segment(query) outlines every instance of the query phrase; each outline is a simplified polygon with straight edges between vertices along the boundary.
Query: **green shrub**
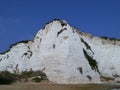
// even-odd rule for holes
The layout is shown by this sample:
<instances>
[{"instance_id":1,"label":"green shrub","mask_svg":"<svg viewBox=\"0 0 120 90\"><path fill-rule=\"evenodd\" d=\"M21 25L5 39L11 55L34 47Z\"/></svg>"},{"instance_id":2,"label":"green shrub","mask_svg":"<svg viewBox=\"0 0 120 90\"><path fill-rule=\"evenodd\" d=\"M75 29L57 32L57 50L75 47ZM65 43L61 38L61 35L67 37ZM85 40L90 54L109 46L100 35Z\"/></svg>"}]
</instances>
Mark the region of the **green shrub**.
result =
<instances>
[{"instance_id":1,"label":"green shrub","mask_svg":"<svg viewBox=\"0 0 120 90\"><path fill-rule=\"evenodd\" d=\"M31 76L33 72L32 70L30 71L23 71L20 75L21 78L26 78L31 77Z\"/></svg>"},{"instance_id":2,"label":"green shrub","mask_svg":"<svg viewBox=\"0 0 120 90\"><path fill-rule=\"evenodd\" d=\"M83 52L85 56L88 61L91 68L93 70L98 71L96 72L100 73L98 69L97 61L87 54L87 53L83 48Z\"/></svg>"},{"instance_id":3,"label":"green shrub","mask_svg":"<svg viewBox=\"0 0 120 90\"><path fill-rule=\"evenodd\" d=\"M32 76L31 74L32 77L37 76L41 76L42 78L46 78L47 77L45 73L39 70L37 71L33 71Z\"/></svg>"},{"instance_id":4,"label":"green shrub","mask_svg":"<svg viewBox=\"0 0 120 90\"><path fill-rule=\"evenodd\" d=\"M14 74L7 71L1 71L0 74L0 84L12 84L14 82L19 80L20 82L22 79L29 80L27 79L33 77L32 81L39 82L44 79L47 79L47 77L45 73L39 70L38 71L34 71L30 70L31 71L23 71L21 74L17 75L19 74Z\"/></svg>"},{"instance_id":5,"label":"green shrub","mask_svg":"<svg viewBox=\"0 0 120 90\"><path fill-rule=\"evenodd\" d=\"M30 70L31 71L25 71L21 73L20 77L23 78L33 78L31 80L34 82L39 82L44 79L47 79L47 77L45 73L39 70L38 71L34 71Z\"/></svg>"},{"instance_id":6,"label":"green shrub","mask_svg":"<svg viewBox=\"0 0 120 90\"><path fill-rule=\"evenodd\" d=\"M23 78L27 78L36 76L47 77L45 73L39 70L38 71L34 71L30 70L31 71L23 71L20 76Z\"/></svg>"},{"instance_id":7,"label":"green shrub","mask_svg":"<svg viewBox=\"0 0 120 90\"><path fill-rule=\"evenodd\" d=\"M10 84L14 82L15 80L15 75L7 71L4 71L0 72L0 84Z\"/></svg>"}]
</instances>

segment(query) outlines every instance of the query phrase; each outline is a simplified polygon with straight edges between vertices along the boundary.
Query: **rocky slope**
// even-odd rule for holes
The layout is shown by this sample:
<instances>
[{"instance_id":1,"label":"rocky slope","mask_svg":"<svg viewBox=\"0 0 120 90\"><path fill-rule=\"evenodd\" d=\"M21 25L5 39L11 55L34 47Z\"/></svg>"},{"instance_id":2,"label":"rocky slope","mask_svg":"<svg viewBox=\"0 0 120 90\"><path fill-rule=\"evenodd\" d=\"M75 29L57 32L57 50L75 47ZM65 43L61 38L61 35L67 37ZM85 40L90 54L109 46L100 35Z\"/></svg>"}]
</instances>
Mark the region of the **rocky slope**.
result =
<instances>
[{"instance_id":1,"label":"rocky slope","mask_svg":"<svg viewBox=\"0 0 120 90\"><path fill-rule=\"evenodd\" d=\"M22 71L29 70L33 69L31 70L37 71L35 70L40 70L44 71L47 75L49 80L57 83L68 84L92 83L109 82L120 82L120 40L107 38L105 37L98 37L87 33L81 32L75 28L71 26L66 22L61 20L55 20L51 22L50 22L46 25L44 29L39 30L34 39L30 41L22 41L15 44L11 46L9 50L4 53L0 53L0 71L8 70L8 71L16 73L21 73Z\"/></svg>"}]
</instances>

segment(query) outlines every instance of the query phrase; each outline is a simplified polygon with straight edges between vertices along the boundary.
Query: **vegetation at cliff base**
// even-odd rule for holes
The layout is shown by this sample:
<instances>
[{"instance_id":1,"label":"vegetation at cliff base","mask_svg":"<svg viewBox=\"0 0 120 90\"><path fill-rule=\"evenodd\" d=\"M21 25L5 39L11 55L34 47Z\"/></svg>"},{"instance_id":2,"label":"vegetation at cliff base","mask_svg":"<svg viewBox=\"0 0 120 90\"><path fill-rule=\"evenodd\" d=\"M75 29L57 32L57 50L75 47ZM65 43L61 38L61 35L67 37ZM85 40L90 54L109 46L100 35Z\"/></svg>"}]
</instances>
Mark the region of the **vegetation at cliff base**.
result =
<instances>
[{"instance_id":1,"label":"vegetation at cliff base","mask_svg":"<svg viewBox=\"0 0 120 90\"><path fill-rule=\"evenodd\" d=\"M1 71L0 74L0 84L3 84L1 85L6 84L11 84L17 81L23 82L21 81L26 82L30 80L34 82L40 82L42 80L47 79L47 77L45 73L39 70L38 71L34 71L30 70L31 71L24 71L20 74L17 74L11 73L7 71Z\"/></svg>"}]
</instances>

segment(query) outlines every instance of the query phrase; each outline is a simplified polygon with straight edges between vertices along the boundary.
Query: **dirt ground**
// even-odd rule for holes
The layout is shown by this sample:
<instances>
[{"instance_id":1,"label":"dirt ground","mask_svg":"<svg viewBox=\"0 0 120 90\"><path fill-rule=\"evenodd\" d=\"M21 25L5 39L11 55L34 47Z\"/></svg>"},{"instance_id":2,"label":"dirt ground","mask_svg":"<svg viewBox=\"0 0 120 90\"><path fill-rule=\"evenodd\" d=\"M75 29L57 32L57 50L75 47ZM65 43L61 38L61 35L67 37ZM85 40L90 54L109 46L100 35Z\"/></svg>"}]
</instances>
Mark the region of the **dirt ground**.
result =
<instances>
[{"instance_id":1,"label":"dirt ground","mask_svg":"<svg viewBox=\"0 0 120 90\"><path fill-rule=\"evenodd\" d=\"M50 82L44 81L41 83L34 83L30 82L24 83L15 83L11 85L0 85L0 90L112 90L109 88L117 87L118 88L119 86L119 89L114 89L116 90L120 90L120 85L110 85L104 84L106 85L102 84L101 85L95 84L97 85L93 84L89 84L85 85L87 84L79 85L70 85L56 84Z\"/></svg>"}]
</instances>

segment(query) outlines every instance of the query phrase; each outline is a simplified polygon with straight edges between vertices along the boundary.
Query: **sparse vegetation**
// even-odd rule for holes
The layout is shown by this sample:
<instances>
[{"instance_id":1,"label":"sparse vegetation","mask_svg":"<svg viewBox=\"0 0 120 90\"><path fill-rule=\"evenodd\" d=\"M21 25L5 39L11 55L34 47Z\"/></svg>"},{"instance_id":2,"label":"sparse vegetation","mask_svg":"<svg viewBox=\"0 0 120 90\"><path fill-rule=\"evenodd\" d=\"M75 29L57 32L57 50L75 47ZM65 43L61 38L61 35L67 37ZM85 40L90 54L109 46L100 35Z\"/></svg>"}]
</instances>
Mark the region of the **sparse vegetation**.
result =
<instances>
[{"instance_id":1,"label":"sparse vegetation","mask_svg":"<svg viewBox=\"0 0 120 90\"><path fill-rule=\"evenodd\" d=\"M83 42L86 47L86 49L90 49L91 51L91 47L87 44L89 43L85 42L81 37L81 42Z\"/></svg>"},{"instance_id":2,"label":"sparse vegetation","mask_svg":"<svg viewBox=\"0 0 120 90\"><path fill-rule=\"evenodd\" d=\"M31 71L26 71L22 72L20 76L23 78L33 77L36 76L40 76L44 78L46 78L47 77L45 73L39 70L38 71L34 71L30 70Z\"/></svg>"},{"instance_id":3,"label":"sparse vegetation","mask_svg":"<svg viewBox=\"0 0 120 90\"><path fill-rule=\"evenodd\" d=\"M32 76L33 71L31 70L29 71L23 71L20 75L21 78L27 78Z\"/></svg>"},{"instance_id":4,"label":"sparse vegetation","mask_svg":"<svg viewBox=\"0 0 120 90\"><path fill-rule=\"evenodd\" d=\"M115 78L112 77L100 76L101 80L106 81L113 81Z\"/></svg>"},{"instance_id":5,"label":"sparse vegetation","mask_svg":"<svg viewBox=\"0 0 120 90\"><path fill-rule=\"evenodd\" d=\"M16 75L11 73L7 71L1 71L0 74L0 84L10 84L14 82L15 80Z\"/></svg>"},{"instance_id":6,"label":"sparse vegetation","mask_svg":"<svg viewBox=\"0 0 120 90\"><path fill-rule=\"evenodd\" d=\"M112 38L108 38L110 37L102 36L104 37L100 37L103 39L113 41L117 41L115 40L120 41L120 39Z\"/></svg>"},{"instance_id":7,"label":"sparse vegetation","mask_svg":"<svg viewBox=\"0 0 120 90\"><path fill-rule=\"evenodd\" d=\"M32 78L33 77L32 81L39 82L44 79L48 79L47 78L46 74L39 70L38 71L34 71L30 70L31 71L24 71L20 74L16 74L8 72L9 71L4 71L0 72L0 84L12 84L14 82L19 80L20 81L24 80L22 81L27 82L29 78Z\"/></svg>"},{"instance_id":8,"label":"sparse vegetation","mask_svg":"<svg viewBox=\"0 0 120 90\"><path fill-rule=\"evenodd\" d=\"M88 61L91 68L92 69L98 72L99 74L98 66L96 60L92 58L92 57L88 55L86 51L83 49L83 52L85 56Z\"/></svg>"},{"instance_id":9,"label":"sparse vegetation","mask_svg":"<svg viewBox=\"0 0 120 90\"><path fill-rule=\"evenodd\" d=\"M94 55L94 53L91 48L90 45L81 38L81 42L83 42L86 47L87 50L90 50Z\"/></svg>"}]
</instances>

